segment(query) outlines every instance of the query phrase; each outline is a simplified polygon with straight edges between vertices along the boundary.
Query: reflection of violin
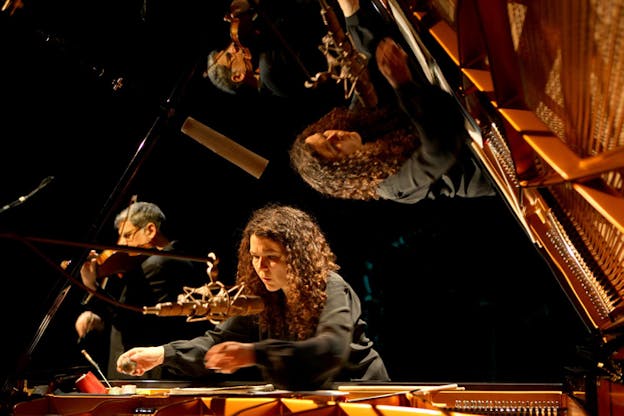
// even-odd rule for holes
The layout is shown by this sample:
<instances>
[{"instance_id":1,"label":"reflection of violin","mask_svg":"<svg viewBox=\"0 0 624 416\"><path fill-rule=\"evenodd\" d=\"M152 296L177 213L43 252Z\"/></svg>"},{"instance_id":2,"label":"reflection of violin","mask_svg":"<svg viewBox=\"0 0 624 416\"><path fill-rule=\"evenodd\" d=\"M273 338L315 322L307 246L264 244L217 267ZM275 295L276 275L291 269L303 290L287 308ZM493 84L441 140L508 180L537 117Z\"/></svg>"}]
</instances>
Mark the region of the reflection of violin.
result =
<instances>
[{"instance_id":1,"label":"reflection of violin","mask_svg":"<svg viewBox=\"0 0 624 416\"><path fill-rule=\"evenodd\" d=\"M18 9L22 9L24 6L23 2L20 0L6 0L3 5L1 9L2 12L9 10L9 15L13 15Z\"/></svg>"},{"instance_id":2,"label":"reflection of violin","mask_svg":"<svg viewBox=\"0 0 624 416\"><path fill-rule=\"evenodd\" d=\"M245 82L255 86L257 83L252 61L252 56L250 50L241 43L239 36L241 32L241 25L250 25L250 16L244 13L241 18L238 14L230 14L225 16L224 20L230 22L230 33L231 43L227 48L231 55L231 80L236 83L241 83Z\"/></svg>"}]
</instances>

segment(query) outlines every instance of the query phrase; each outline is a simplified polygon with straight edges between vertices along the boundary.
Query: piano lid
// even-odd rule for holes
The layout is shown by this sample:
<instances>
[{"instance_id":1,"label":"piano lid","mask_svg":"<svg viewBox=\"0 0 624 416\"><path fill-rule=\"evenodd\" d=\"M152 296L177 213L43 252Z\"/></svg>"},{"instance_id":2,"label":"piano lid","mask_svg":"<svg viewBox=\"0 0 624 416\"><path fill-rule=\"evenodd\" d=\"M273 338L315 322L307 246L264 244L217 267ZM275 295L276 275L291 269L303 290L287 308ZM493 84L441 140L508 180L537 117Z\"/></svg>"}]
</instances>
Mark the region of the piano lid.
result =
<instances>
[{"instance_id":1,"label":"piano lid","mask_svg":"<svg viewBox=\"0 0 624 416\"><path fill-rule=\"evenodd\" d=\"M589 330L596 334L604 354L596 365L620 382L622 373L617 354L624 341L624 144L624 83L621 18L624 1L570 2L566 0L540 1L429 0L425 1L390 0L388 4L398 18L405 18L411 23L417 39L442 52L435 56L426 56L426 65L442 85L448 85L446 78L459 80L451 88L482 133L471 140L471 147L533 243L549 262L556 277Z\"/></svg>"}]
</instances>

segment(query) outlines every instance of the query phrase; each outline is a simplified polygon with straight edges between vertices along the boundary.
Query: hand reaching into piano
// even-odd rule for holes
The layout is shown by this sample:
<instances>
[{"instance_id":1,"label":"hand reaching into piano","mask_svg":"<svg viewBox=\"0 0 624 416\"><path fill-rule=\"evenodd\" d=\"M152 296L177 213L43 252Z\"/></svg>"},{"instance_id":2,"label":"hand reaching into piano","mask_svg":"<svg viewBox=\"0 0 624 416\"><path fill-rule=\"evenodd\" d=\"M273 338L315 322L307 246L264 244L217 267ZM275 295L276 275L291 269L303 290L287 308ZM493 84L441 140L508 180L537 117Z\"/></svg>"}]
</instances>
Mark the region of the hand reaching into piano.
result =
<instances>
[{"instance_id":1,"label":"hand reaching into piano","mask_svg":"<svg viewBox=\"0 0 624 416\"><path fill-rule=\"evenodd\" d=\"M224 374L230 374L241 368L248 367L255 365L256 360L254 347L252 343L244 343L229 341L217 344L210 348L206 354L204 362L207 369L211 369Z\"/></svg>"},{"instance_id":2,"label":"hand reaching into piano","mask_svg":"<svg viewBox=\"0 0 624 416\"><path fill-rule=\"evenodd\" d=\"M100 331L104 329L104 324L100 316L96 314L91 311L83 311L78 317L75 323L75 328L79 338L79 341L83 339L90 331L94 330L98 330Z\"/></svg>"},{"instance_id":3,"label":"hand reaching into piano","mask_svg":"<svg viewBox=\"0 0 624 416\"><path fill-rule=\"evenodd\" d=\"M338 0L339 6L345 17L348 17L354 14L358 11L360 7L359 0Z\"/></svg>"},{"instance_id":4,"label":"hand reaching into piano","mask_svg":"<svg viewBox=\"0 0 624 416\"><path fill-rule=\"evenodd\" d=\"M255 353L253 344L227 341L213 346L207 352L204 359L205 367L224 374L230 374L241 368L255 365ZM116 365L119 372L134 376L140 376L164 362L164 347L160 346L156 347L135 347L125 352L118 357Z\"/></svg>"},{"instance_id":5,"label":"hand reaching into piano","mask_svg":"<svg viewBox=\"0 0 624 416\"><path fill-rule=\"evenodd\" d=\"M401 85L408 83L413 79L407 62L408 54L392 39L387 37L382 39L376 49L375 56L378 67L380 71L390 84L396 89Z\"/></svg>"},{"instance_id":6,"label":"hand reaching into piano","mask_svg":"<svg viewBox=\"0 0 624 416\"><path fill-rule=\"evenodd\" d=\"M117 360L117 371L126 374L134 376L141 376L146 372L163 363L164 359L164 349L161 345L156 347L136 347L129 350L120 355Z\"/></svg>"}]
</instances>

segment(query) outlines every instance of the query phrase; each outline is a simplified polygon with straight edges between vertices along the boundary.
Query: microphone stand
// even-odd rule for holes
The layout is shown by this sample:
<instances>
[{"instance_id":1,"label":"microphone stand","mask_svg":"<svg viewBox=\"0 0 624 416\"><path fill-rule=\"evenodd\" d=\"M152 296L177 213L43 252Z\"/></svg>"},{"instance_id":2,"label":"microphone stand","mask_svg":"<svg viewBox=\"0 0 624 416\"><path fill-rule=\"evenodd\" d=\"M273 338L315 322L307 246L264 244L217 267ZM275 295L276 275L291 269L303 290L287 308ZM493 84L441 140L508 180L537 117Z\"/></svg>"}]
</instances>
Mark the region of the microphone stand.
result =
<instances>
[{"instance_id":1,"label":"microphone stand","mask_svg":"<svg viewBox=\"0 0 624 416\"><path fill-rule=\"evenodd\" d=\"M19 198L12 202L7 204L0 208L0 213L1 213L15 207L19 206L25 202L31 197L48 185L54 178L53 176L48 176L42 180L40 184L34 190L27 194L19 197Z\"/></svg>"},{"instance_id":2,"label":"microphone stand","mask_svg":"<svg viewBox=\"0 0 624 416\"><path fill-rule=\"evenodd\" d=\"M355 96L364 108L373 108L377 106L378 102L377 94L370 78L367 60L355 47L351 36L345 32L336 13L327 0L319 0L323 22L328 30L327 34L323 39L323 45L321 49L328 62L328 70L315 75L306 86L312 86L321 81L331 78L343 84L345 99Z\"/></svg>"},{"instance_id":3,"label":"microphone stand","mask_svg":"<svg viewBox=\"0 0 624 416\"><path fill-rule=\"evenodd\" d=\"M127 192L139 169L154 148L162 131L175 114L175 106L183 96L189 83L197 70L197 59L190 69L180 77L161 107L161 111L157 116L148 131L139 144L129 163L110 194L98 216L100 218L90 226L88 241L95 241L103 226L120 204L121 199ZM29 363L32 355L50 323L69 293L73 283L69 282L64 285L47 312L44 316L34 336L27 349L18 360L16 367L15 376L18 381L16 386L11 389L10 375L3 384L3 392L11 391L13 394L24 391L24 381L20 379ZM87 249L81 258L82 261L74 262L69 273L74 277L79 271L79 265L83 263L89 253Z\"/></svg>"}]
</instances>

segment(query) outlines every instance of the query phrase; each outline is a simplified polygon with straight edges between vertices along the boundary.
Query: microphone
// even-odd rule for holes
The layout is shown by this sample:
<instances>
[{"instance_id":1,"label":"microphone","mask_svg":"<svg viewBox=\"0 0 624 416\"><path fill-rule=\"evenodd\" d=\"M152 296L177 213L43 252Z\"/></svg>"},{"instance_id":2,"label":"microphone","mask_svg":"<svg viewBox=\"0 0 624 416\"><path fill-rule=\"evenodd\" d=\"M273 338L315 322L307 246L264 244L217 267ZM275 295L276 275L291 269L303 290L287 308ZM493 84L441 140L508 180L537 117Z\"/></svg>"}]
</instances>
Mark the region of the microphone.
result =
<instances>
[{"instance_id":1,"label":"microphone","mask_svg":"<svg viewBox=\"0 0 624 416\"><path fill-rule=\"evenodd\" d=\"M192 117L187 117L181 128L182 132L230 162L236 165L259 180L270 161L237 143L231 139L198 121Z\"/></svg>"},{"instance_id":2,"label":"microphone","mask_svg":"<svg viewBox=\"0 0 624 416\"><path fill-rule=\"evenodd\" d=\"M368 59L354 47L352 38L343 29L333 8L324 0L320 0L321 8L321 15L324 23L328 30L328 34L323 39L323 44L320 49L328 60L328 72L316 74L311 81L306 82L306 87L311 87L323 81L333 77L338 82L342 81L345 89L345 98L350 98L354 93L364 108L375 108L378 104L378 97L368 71Z\"/></svg>"},{"instance_id":3,"label":"microphone","mask_svg":"<svg viewBox=\"0 0 624 416\"><path fill-rule=\"evenodd\" d=\"M245 316L258 314L264 310L264 303L259 296L241 294L244 286L238 285L228 289L218 282L214 282L198 288L185 287L185 294L179 295L177 303L169 302L159 303L154 306L143 306L143 314L150 314L162 316L187 316L187 322L208 320L215 324L233 316ZM201 299L194 299L193 294L201 294ZM214 287L218 287L218 293L213 295L212 291ZM235 291L234 295L230 294Z\"/></svg>"},{"instance_id":4,"label":"microphone","mask_svg":"<svg viewBox=\"0 0 624 416\"><path fill-rule=\"evenodd\" d=\"M32 191L26 195L20 197L16 200L10 203L5 205L0 209L0 213L1 213L9 209L20 205L35 194L48 185L54 178L54 176L48 176L42 180L40 184Z\"/></svg>"}]
</instances>

